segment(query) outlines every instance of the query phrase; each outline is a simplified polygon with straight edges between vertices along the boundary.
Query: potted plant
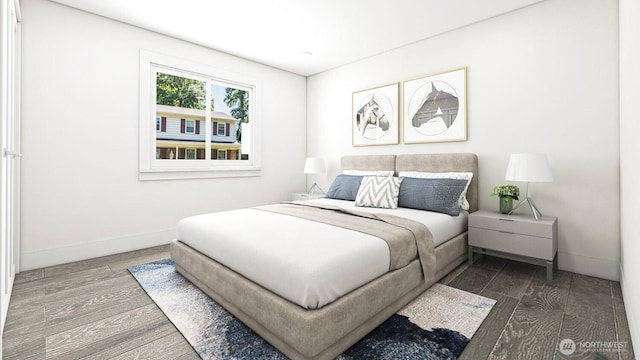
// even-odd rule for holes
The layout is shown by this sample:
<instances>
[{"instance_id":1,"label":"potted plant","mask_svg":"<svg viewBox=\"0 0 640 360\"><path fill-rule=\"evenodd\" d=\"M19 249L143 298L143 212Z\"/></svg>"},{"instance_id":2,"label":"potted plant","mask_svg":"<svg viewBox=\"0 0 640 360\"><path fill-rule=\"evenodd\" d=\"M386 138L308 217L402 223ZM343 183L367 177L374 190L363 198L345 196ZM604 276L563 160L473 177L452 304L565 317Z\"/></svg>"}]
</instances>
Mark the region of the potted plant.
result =
<instances>
[{"instance_id":1,"label":"potted plant","mask_svg":"<svg viewBox=\"0 0 640 360\"><path fill-rule=\"evenodd\" d=\"M513 199L518 200L519 194L519 190L518 186L514 185L499 185L494 187L493 191L490 196L499 196L499 209L502 214L509 214L513 209Z\"/></svg>"}]
</instances>

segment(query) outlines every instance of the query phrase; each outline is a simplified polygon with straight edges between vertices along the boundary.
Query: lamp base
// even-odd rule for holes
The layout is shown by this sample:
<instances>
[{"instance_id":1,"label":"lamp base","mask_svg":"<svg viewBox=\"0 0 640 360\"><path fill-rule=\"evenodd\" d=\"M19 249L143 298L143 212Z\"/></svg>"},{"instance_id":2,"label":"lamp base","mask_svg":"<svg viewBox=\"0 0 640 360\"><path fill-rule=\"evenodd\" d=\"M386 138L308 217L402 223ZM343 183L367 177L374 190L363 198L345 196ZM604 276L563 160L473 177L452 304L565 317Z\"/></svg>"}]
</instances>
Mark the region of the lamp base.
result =
<instances>
[{"instance_id":1,"label":"lamp base","mask_svg":"<svg viewBox=\"0 0 640 360\"><path fill-rule=\"evenodd\" d=\"M316 182L314 182L312 186L309 188L308 193L309 194L324 194L325 192L320 188Z\"/></svg>"},{"instance_id":2,"label":"lamp base","mask_svg":"<svg viewBox=\"0 0 640 360\"><path fill-rule=\"evenodd\" d=\"M538 220L541 216L542 218L542 214L537 208L530 197L527 196L527 197L517 204L509 213L509 215L513 213L516 209L526 202L529 206L533 214L535 219Z\"/></svg>"}]
</instances>

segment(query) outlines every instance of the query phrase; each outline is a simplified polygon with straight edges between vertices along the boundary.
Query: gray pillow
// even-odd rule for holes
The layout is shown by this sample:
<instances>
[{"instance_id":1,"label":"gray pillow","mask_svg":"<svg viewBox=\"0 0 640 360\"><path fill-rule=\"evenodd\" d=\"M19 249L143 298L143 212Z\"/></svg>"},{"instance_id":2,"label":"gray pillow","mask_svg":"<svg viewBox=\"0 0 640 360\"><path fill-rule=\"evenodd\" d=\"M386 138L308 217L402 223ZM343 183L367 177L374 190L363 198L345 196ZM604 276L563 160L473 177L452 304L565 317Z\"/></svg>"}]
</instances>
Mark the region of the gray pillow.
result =
<instances>
[{"instance_id":1,"label":"gray pillow","mask_svg":"<svg viewBox=\"0 0 640 360\"><path fill-rule=\"evenodd\" d=\"M358 192L360 185L363 176L356 176L340 174L334 180L329 189L325 195L326 198L354 201Z\"/></svg>"},{"instance_id":2,"label":"gray pillow","mask_svg":"<svg viewBox=\"0 0 640 360\"><path fill-rule=\"evenodd\" d=\"M439 212L454 216L458 216L460 212L460 208L458 201L460 195L466 186L467 181L462 179L452 179L444 178L440 179L434 178L416 178L404 177L400 186L398 206L402 207Z\"/></svg>"}]
</instances>

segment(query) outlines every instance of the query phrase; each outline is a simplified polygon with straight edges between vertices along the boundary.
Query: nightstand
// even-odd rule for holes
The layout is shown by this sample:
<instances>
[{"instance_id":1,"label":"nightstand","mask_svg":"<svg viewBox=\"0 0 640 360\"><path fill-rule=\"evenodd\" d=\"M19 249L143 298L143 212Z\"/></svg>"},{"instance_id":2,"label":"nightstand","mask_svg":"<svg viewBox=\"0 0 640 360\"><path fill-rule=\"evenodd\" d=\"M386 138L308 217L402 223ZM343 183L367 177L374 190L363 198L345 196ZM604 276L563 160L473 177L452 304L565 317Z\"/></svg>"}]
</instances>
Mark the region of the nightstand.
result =
<instances>
[{"instance_id":1,"label":"nightstand","mask_svg":"<svg viewBox=\"0 0 640 360\"><path fill-rule=\"evenodd\" d=\"M537 220L532 216L518 214L506 215L496 212L481 210L470 214L468 220L468 241L469 251L468 255L469 265L473 264L473 253L490 255L525 262L546 267L546 282L551 283L553 269L557 269L557 217L543 216Z\"/></svg>"},{"instance_id":2,"label":"nightstand","mask_svg":"<svg viewBox=\"0 0 640 360\"><path fill-rule=\"evenodd\" d=\"M306 193L292 193L291 197L293 201L298 200L310 200L314 199L323 198L325 197L325 194L321 194L315 193L310 194L305 192Z\"/></svg>"}]
</instances>

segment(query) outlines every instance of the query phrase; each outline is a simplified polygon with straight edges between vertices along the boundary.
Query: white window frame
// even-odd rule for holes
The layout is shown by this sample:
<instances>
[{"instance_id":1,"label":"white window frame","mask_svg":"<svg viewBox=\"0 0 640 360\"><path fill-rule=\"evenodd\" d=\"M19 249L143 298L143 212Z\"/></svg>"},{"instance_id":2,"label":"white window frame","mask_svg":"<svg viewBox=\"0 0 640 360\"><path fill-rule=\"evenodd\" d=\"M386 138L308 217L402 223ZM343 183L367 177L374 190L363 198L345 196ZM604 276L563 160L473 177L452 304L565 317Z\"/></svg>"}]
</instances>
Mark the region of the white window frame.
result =
<instances>
[{"instance_id":1,"label":"white window frame","mask_svg":"<svg viewBox=\"0 0 640 360\"><path fill-rule=\"evenodd\" d=\"M217 136L227 136L226 131L226 123L219 122L217 125L218 127L217 132ZM222 128L222 132L221 130Z\"/></svg>"},{"instance_id":2,"label":"white window frame","mask_svg":"<svg viewBox=\"0 0 640 360\"><path fill-rule=\"evenodd\" d=\"M220 160L227 160L228 151L223 149L218 149L217 152L217 159ZM222 156L221 158L221 154L224 154L223 158Z\"/></svg>"},{"instance_id":3,"label":"white window frame","mask_svg":"<svg viewBox=\"0 0 640 360\"><path fill-rule=\"evenodd\" d=\"M196 120L190 119L185 119L185 134L195 134L196 132ZM190 123L194 124L191 126L191 132L189 129L189 123Z\"/></svg>"},{"instance_id":4,"label":"white window frame","mask_svg":"<svg viewBox=\"0 0 640 360\"><path fill-rule=\"evenodd\" d=\"M157 117L156 115L156 132L161 132L161 125L162 121L161 117Z\"/></svg>"},{"instance_id":5,"label":"white window frame","mask_svg":"<svg viewBox=\"0 0 640 360\"><path fill-rule=\"evenodd\" d=\"M140 103L139 126L140 141L139 156L139 180L146 180L183 179L229 177L260 176L262 160L261 149L262 120L261 115L262 106L261 97L261 82L257 79L215 68L205 65L144 50L140 50ZM223 160L211 159L210 153L211 135L211 121L204 121L205 144L209 144L205 149L205 159L198 161L178 161L167 159L156 159L156 114L155 110L156 100L156 72L161 72L208 82L214 84L247 90L250 94L249 123L244 125L249 125L250 140L246 147L250 149L249 160ZM206 103L211 104L211 86L206 86ZM211 109L207 107L205 111L205 119L211 119Z\"/></svg>"}]
</instances>

